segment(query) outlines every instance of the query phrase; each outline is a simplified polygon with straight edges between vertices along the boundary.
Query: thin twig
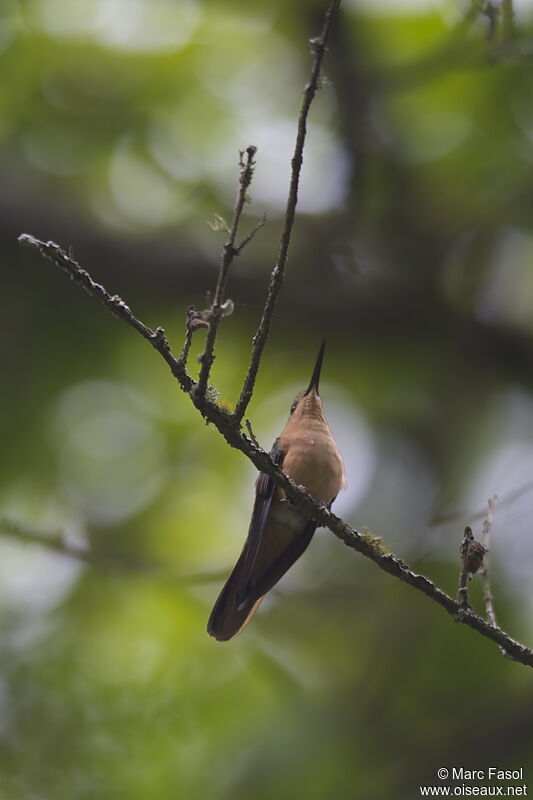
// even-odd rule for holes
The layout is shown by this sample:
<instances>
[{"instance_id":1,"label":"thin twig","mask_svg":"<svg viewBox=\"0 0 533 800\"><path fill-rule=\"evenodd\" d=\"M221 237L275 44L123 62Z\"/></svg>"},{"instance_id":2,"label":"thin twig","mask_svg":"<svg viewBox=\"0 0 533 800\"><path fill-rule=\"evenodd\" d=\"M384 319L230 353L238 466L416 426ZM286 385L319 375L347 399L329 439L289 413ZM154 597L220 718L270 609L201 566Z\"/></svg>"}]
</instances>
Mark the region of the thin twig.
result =
<instances>
[{"instance_id":1,"label":"thin twig","mask_svg":"<svg viewBox=\"0 0 533 800\"><path fill-rule=\"evenodd\" d=\"M312 50L314 54L309 80L304 90L302 103L298 120L295 148L291 163L291 178L283 230L281 236L277 261L271 276L267 297L261 319L253 340L251 359L240 396L233 415L235 423L240 424L252 396L263 351L267 341L278 296L283 283L297 204L299 183L307 126L307 119L312 102L319 85L321 69L333 20L341 0L333 0L326 13L321 34L318 38L311 41Z\"/></svg>"},{"instance_id":2,"label":"thin twig","mask_svg":"<svg viewBox=\"0 0 533 800\"><path fill-rule=\"evenodd\" d=\"M245 247L250 243L261 228L266 224L267 217L265 212L263 216L256 224L248 236L245 237L238 246L235 247L236 254L240 254L244 247Z\"/></svg>"},{"instance_id":3,"label":"thin twig","mask_svg":"<svg viewBox=\"0 0 533 800\"><path fill-rule=\"evenodd\" d=\"M440 525L461 520L466 518L470 524L485 519L486 515L486 507L470 514L467 510L436 514L431 521L431 525ZM498 503L500 508L505 507L520 499L523 495L533 491L533 482L529 481L504 496L498 496Z\"/></svg>"},{"instance_id":4,"label":"thin twig","mask_svg":"<svg viewBox=\"0 0 533 800\"><path fill-rule=\"evenodd\" d=\"M245 247L243 242L237 250L236 239L240 220L244 206L247 200L247 192L253 177L257 147L249 146L246 150L240 153L240 172L239 187L236 198L233 218L228 241L224 244L218 278L212 305L210 311L209 328L207 333L204 352L200 358L201 368L195 393L199 399L205 398L210 372L214 359L214 348L219 325L222 314L222 305L229 269L235 257ZM246 152L246 160L243 159Z\"/></svg>"},{"instance_id":5,"label":"thin twig","mask_svg":"<svg viewBox=\"0 0 533 800\"><path fill-rule=\"evenodd\" d=\"M252 429L251 422L248 418L245 421L245 426L249 436L252 442L255 446L259 448L260 446L258 441Z\"/></svg>"},{"instance_id":6,"label":"thin twig","mask_svg":"<svg viewBox=\"0 0 533 800\"><path fill-rule=\"evenodd\" d=\"M488 506L487 515L483 523L482 529L483 535L483 544L485 551L484 565L481 573L483 578L483 591L485 607L487 618L492 625L497 625L494 609L493 598L490 581L489 568L490 535L496 504L499 496L495 495L488 500Z\"/></svg>"},{"instance_id":7,"label":"thin twig","mask_svg":"<svg viewBox=\"0 0 533 800\"><path fill-rule=\"evenodd\" d=\"M157 579L164 579L184 585L192 585L208 583L221 580L225 577L225 571L201 572L187 574L161 563L146 560L134 559L128 556L105 553L69 542L61 533L53 531L43 531L35 529L9 518L0 517L0 536L8 537L26 545L36 545L80 562L88 566L108 572L126 574L138 574Z\"/></svg>"},{"instance_id":8,"label":"thin twig","mask_svg":"<svg viewBox=\"0 0 533 800\"><path fill-rule=\"evenodd\" d=\"M193 330L191 327L187 327L185 341L182 350L178 359L179 364L186 368L187 361L190 349L192 342Z\"/></svg>"},{"instance_id":9,"label":"thin twig","mask_svg":"<svg viewBox=\"0 0 533 800\"><path fill-rule=\"evenodd\" d=\"M182 350L178 359L178 363L183 365L184 369L186 366L189 353L192 342L192 336L196 330L209 327L209 323L206 318L210 312L206 311L199 311L192 305L187 309L186 316L186 338Z\"/></svg>"}]
</instances>

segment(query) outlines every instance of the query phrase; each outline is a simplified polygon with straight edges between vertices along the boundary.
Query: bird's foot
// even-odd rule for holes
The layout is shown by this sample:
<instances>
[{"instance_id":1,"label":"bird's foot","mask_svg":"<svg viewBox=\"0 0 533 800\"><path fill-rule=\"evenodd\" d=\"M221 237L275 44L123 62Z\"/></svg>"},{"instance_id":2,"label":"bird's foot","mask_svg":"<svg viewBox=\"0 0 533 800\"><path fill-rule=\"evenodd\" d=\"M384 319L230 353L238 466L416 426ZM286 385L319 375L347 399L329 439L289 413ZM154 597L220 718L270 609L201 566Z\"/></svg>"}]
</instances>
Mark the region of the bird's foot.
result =
<instances>
[{"instance_id":1,"label":"bird's foot","mask_svg":"<svg viewBox=\"0 0 533 800\"><path fill-rule=\"evenodd\" d=\"M294 501L290 498L285 495L282 499L281 502L291 506L295 505ZM301 490L301 491L308 492L308 490L306 486L300 484L296 484L297 488Z\"/></svg>"}]
</instances>

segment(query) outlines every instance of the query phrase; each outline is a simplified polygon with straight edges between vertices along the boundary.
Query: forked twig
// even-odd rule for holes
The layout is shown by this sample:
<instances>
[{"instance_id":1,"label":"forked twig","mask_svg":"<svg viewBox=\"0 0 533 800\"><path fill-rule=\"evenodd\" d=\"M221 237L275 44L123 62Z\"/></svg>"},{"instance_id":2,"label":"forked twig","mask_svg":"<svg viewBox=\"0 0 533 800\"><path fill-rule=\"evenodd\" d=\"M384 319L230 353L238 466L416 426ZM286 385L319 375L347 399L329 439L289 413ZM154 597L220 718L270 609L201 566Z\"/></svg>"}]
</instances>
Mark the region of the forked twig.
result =
<instances>
[{"instance_id":1,"label":"forked twig","mask_svg":"<svg viewBox=\"0 0 533 800\"><path fill-rule=\"evenodd\" d=\"M246 150L240 153L240 174L239 187L236 198L232 223L229 233L229 237L223 248L217 283L209 315L209 324L204 351L200 358L201 368L197 386L195 392L199 399L205 398L210 372L214 358L214 348L219 325L222 314L222 307L229 269L234 259L241 251L245 245L246 241L237 246L236 241L240 220L247 198L247 192L252 180L255 164L256 146L250 145ZM250 241L253 235L253 231L248 240Z\"/></svg>"}]
</instances>

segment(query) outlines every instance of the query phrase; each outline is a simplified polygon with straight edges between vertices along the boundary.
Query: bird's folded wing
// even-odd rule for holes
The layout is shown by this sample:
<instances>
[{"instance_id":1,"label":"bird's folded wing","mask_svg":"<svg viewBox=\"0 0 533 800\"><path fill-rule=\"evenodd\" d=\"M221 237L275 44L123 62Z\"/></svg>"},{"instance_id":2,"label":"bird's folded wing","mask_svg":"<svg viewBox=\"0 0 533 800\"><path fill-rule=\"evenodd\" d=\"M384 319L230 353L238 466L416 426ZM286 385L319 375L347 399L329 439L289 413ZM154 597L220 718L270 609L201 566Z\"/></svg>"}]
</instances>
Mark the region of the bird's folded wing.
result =
<instances>
[{"instance_id":1,"label":"bird's folded wing","mask_svg":"<svg viewBox=\"0 0 533 800\"><path fill-rule=\"evenodd\" d=\"M238 606L242 602L264 533L265 526L275 489L275 484L272 478L261 471L256 482L256 495L247 538L241 556L241 563L239 569L239 585L236 598ZM279 440L276 440L270 454L272 459L277 466L282 466L284 453L279 445Z\"/></svg>"}]
</instances>

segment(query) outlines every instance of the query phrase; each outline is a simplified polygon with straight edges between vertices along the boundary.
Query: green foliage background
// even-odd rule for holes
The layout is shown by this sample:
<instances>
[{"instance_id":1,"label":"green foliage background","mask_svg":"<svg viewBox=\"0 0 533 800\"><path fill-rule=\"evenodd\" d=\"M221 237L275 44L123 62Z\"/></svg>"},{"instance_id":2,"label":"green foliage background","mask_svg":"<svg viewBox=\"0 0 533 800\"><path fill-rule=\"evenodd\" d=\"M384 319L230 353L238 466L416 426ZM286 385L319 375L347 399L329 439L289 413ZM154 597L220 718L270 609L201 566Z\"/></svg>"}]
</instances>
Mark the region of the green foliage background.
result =
<instances>
[{"instance_id":1,"label":"green foliage background","mask_svg":"<svg viewBox=\"0 0 533 800\"><path fill-rule=\"evenodd\" d=\"M320 30L323 3L141 0L4 0L0 12L0 234L2 242L0 511L3 519L64 536L96 554L94 567L0 533L0 795L10 800L222 798L408 798L436 779L437 767L524 769L526 784L533 768L533 692L529 670L504 659L492 644L455 624L422 596L382 574L323 531L238 639L220 646L204 633L209 610L244 541L253 497L253 468L203 425L150 348L35 254L16 247L22 231L61 243L112 292L118 292L148 325L163 325L177 351L183 339L185 308L202 304L214 281L222 238L205 224L215 213L230 218L240 148L258 145L258 166L244 225L249 229L266 210L269 222L236 263L228 288L237 310L223 323L213 378L223 400L237 398L278 242L297 110L309 63L308 39ZM336 507L358 529L366 525L397 553L453 594L458 576L458 545L466 522L479 532L488 496L499 494L491 553L498 620L513 635L531 644L533 412L532 382L533 306L533 122L530 8L511 19L507 2L493 32L479 4L389 5L346 2L328 53L325 83L312 110L300 208L284 291L250 412L255 432L266 448L282 426L294 394L306 384L321 336L329 338L322 396L348 465L349 488ZM202 352L201 332L192 351Z\"/></svg>"}]
</instances>

